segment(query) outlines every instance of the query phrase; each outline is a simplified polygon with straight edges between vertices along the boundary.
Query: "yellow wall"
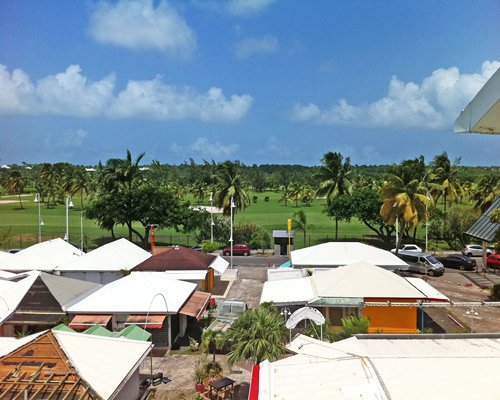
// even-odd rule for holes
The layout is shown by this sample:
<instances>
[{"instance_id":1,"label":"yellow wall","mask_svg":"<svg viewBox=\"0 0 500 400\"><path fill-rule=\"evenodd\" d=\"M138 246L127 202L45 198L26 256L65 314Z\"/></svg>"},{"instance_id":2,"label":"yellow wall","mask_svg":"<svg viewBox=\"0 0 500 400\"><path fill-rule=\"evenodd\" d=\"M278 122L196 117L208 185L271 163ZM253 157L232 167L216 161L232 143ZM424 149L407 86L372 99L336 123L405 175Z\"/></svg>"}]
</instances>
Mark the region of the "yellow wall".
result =
<instances>
[{"instance_id":1,"label":"yellow wall","mask_svg":"<svg viewBox=\"0 0 500 400\"><path fill-rule=\"evenodd\" d=\"M416 333L417 329L417 312L418 308L414 306L408 307L386 306L367 306L362 309L362 315L370 319L369 333ZM415 302L415 299L370 299L366 298L365 302L376 301L409 302Z\"/></svg>"},{"instance_id":2,"label":"yellow wall","mask_svg":"<svg viewBox=\"0 0 500 400\"><path fill-rule=\"evenodd\" d=\"M202 286L201 290L205 292L209 292L213 289L214 283L214 270L210 268L206 276L206 279L202 281Z\"/></svg>"}]
</instances>

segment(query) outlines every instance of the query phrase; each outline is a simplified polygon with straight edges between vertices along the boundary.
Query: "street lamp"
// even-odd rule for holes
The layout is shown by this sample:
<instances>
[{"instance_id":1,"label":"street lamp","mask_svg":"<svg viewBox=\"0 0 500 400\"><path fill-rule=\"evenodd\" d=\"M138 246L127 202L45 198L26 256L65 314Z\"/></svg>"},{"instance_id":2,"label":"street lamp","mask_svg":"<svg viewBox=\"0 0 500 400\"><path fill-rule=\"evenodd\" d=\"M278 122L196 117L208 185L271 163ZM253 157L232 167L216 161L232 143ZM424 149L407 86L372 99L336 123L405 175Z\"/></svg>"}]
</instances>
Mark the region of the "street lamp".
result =
<instances>
[{"instance_id":1,"label":"street lamp","mask_svg":"<svg viewBox=\"0 0 500 400\"><path fill-rule=\"evenodd\" d=\"M35 197L34 202L38 204L38 242L41 243L41 226L44 225L43 221L41 217L41 198L40 193L36 193Z\"/></svg>"},{"instance_id":2,"label":"street lamp","mask_svg":"<svg viewBox=\"0 0 500 400\"><path fill-rule=\"evenodd\" d=\"M474 318L479 316L479 314L474 308L470 308L467 312L466 310L466 315L469 315L471 318L471 333L473 333L474 329L473 330L474 324Z\"/></svg>"},{"instance_id":3,"label":"street lamp","mask_svg":"<svg viewBox=\"0 0 500 400\"><path fill-rule=\"evenodd\" d=\"M289 308L287 307L285 307L281 309L280 315L283 317L284 317L285 323L286 323L290 315L292 314ZM289 330L289 343L291 343L291 327Z\"/></svg>"},{"instance_id":4,"label":"street lamp","mask_svg":"<svg viewBox=\"0 0 500 400\"><path fill-rule=\"evenodd\" d=\"M214 221L213 218L213 194L214 193L210 192L210 212L211 222L210 227L211 225L211 242L213 242Z\"/></svg>"},{"instance_id":5,"label":"street lamp","mask_svg":"<svg viewBox=\"0 0 500 400\"><path fill-rule=\"evenodd\" d=\"M425 219L426 217L425 224L425 252L429 251L428 250L428 224L429 226L428 219L428 202L426 202L425 207ZM426 196L429 203L431 200L431 198L428 192Z\"/></svg>"},{"instance_id":6,"label":"street lamp","mask_svg":"<svg viewBox=\"0 0 500 400\"><path fill-rule=\"evenodd\" d=\"M64 238L65 241L69 242L69 208L73 208L74 205L73 204L71 198L71 196L67 196L66 199L66 232Z\"/></svg>"},{"instance_id":7,"label":"street lamp","mask_svg":"<svg viewBox=\"0 0 500 400\"><path fill-rule=\"evenodd\" d=\"M230 269L234 268L233 267L233 210L235 207L234 200L233 202L233 197L231 197L230 208L230 231L231 229L230 236L230 240L229 238L231 251L230 256Z\"/></svg>"}]
</instances>

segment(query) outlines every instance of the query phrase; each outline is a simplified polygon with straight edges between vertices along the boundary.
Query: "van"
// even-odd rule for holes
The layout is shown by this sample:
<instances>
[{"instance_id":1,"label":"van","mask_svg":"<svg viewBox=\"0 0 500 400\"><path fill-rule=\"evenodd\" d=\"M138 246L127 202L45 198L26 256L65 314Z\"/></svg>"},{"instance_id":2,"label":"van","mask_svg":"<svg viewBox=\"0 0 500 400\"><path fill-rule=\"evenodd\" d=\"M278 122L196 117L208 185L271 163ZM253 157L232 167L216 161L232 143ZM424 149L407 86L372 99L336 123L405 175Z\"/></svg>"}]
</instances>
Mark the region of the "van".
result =
<instances>
[{"instance_id":1,"label":"van","mask_svg":"<svg viewBox=\"0 0 500 400\"><path fill-rule=\"evenodd\" d=\"M409 265L408 271L421 273L430 275L431 276L438 276L443 275L445 270L443 265L436 257L429 253L410 251L400 251L398 254L399 258L408 263Z\"/></svg>"}]
</instances>

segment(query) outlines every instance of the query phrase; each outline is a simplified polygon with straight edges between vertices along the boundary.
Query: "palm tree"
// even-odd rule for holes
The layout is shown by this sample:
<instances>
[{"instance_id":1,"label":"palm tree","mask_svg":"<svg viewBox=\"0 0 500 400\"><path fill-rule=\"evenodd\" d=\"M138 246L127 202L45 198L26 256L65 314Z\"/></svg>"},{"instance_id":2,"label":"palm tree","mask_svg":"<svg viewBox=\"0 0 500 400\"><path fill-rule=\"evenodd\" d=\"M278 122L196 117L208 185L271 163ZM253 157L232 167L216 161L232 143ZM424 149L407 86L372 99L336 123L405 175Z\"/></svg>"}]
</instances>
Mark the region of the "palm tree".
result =
<instances>
[{"instance_id":1,"label":"palm tree","mask_svg":"<svg viewBox=\"0 0 500 400\"><path fill-rule=\"evenodd\" d=\"M201 345L204 351L212 351L213 357L213 362L217 361L216 360L215 356L216 354L216 350L221 350L225 343L225 335L222 331L218 330L207 330L203 332L201 339Z\"/></svg>"},{"instance_id":2,"label":"palm tree","mask_svg":"<svg viewBox=\"0 0 500 400\"><path fill-rule=\"evenodd\" d=\"M348 194L352 191L352 184L350 180L352 172L349 156L344 159L341 153L327 152L320 161L323 163L317 176L320 180L320 185L316 195L322 196L326 196L326 207L328 208L334 198L341 195ZM338 240L338 218L335 216L336 230L336 240Z\"/></svg>"},{"instance_id":3,"label":"palm tree","mask_svg":"<svg viewBox=\"0 0 500 400\"><path fill-rule=\"evenodd\" d=\"M421 221L426 221L428 218L428 208L432 203L427 194L427 189L419 179L404 179L412 177L408 174L399 176L395 173L391 173L380 190L380 194L383 201L380 214L385 224L392 225L398 220L400 224L400 233L396 249L396 254L401 245L403 234L407 228L414 227Z\"/></svg>"},{"instance_id":4,"label":"palm tree","mask_svg":"<svg viewBox=\"0 0 500 400\"><path fill-rule=\"evenodd\" d=\"M431 184L431 192L436 202L441 196L443 197L444 211L444 221L446 224L446 219L447 203L452 203L457 200L462 190L459 182L458 173L458 167L460 163L460 158L456 159L452 165L446 152L443 152L442 154L435 157L431 163L430 180Z\"/></svg>"},{"instance_id":5,"label":"palm tree","mask_svg":"<svg viewBox=\"0 0 500 400\"><path fill-rule=\"evenodd\" d=\"M130 189L141 182L142 173L139 164L145 154L143 151L133 162L131 153L127 148L127 154L125 159L119 159L115 158L107 160L106 165L103 169L102 181L105 191L117 191L123 189Z\"/></svg>"},{"instance_id":6,"label":"palm tree","mask_svg":"<svg viewBox=\"0 0 500 400\"><path fill-rule=\"evenodd\" d=\"M304 238L303 241L303 247L306 247L307 224L307 217L304 211L303 210L299 210L293 214L293 221L295 229L303 231Z\"/></svg>"},{"instance_id":7,"label":"palm tree","mask_svg":"<svg viewBox=\"0 0 500 400\"><path fill-rule=\"evenodd\" d=\"M268 304L261 304L258 308L254 309L248 310L237 320L233 324L227 331L227 338L232 344L232 350L229 352L227 361L229 366L233 366L236 363L242 360L252 360L256 365L267 358L270 362L276 360L284 354L285 350L286 330L284 321L277 311L275 306Z\"/></svg>"},{"instance_id":8,"label":"palm tree","mask_svg":"<svg viewBox=\"0 0 500 400\"><path fill-rule=\"evenodd\" d=\"M224 215L230 215L231 211L231 199L232 197L235 207L235 211L240 211L245 209L250 203L250 197L245 190L240 173L241 164L237 162L226 161L219 165L217 171L217 182L215 188L214 205L222 209Z\"/></svg>"},{"instance_id":9,"label":"palm tree","mask_svg":"<svg viewBox=\"0 0 500 400\"><path fill-rule=\"evenodd\" d=\"M7 176L3 184L4 187L8 193L13 195L18 194L20 207L22 209L24 208L22 204L21 198L21 194L22 194L25 188L25 180L21 171L17 170L12 170Z\"/></svg>"},{"instance_id":10,"label":"palm tree","mask_svg":"<svg viewBox=\"0 0 500 400\"><path fill-rule=\"evenodd\" d=\"M491 175L484 176L480 179L475 188L474 193L472 197L475 203L474 207L484 213L491 205L496 198L500 195L500 176L497 174L489 174Z\"/></svg>"}]
</instances>

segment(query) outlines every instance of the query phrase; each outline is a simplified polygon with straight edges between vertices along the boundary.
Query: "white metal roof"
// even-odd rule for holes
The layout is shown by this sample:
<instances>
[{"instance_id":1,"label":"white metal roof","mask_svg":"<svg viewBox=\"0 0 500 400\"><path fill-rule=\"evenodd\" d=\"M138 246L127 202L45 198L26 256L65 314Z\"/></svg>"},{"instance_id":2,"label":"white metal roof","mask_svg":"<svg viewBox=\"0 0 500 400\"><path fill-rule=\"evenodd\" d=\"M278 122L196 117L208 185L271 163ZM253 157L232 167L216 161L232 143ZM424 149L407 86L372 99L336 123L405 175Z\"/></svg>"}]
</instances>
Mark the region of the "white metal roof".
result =
<instances>
[{"instance_id":1,"label":"white metal roof","mask_svg":"<svg viewBox=\"0 0 500 400\"><path fill-rule=\"evenodd\" d=\"M11 272L0 270L0 279L7 279L15 276L16 274Z\"/></svg>"},{"instance_id":2,"label":"white metal roof","mask_svg":"<svg viewBox=\"0 0 500 400\"><path fill-rule=\"evenodd\" d=\"M455 122L454 127L454 131L458 133L493 133L500 134L500 68L498 68L488 81L484 85L477 94L461 113Z\"/></svg>"},{"instance_id":3,"label":"white metal roof","mask_svg":"<svg viewBox=\"0 0 500 400\"><path fill-rule=\"evenodd\" d=\"M417 298L415 299L427 298L424 294L418 290L406 280L400 276L377 266L369 264L365 262L358 262L353 264L332 269L313 274L311 279L317 297L330 297L363 298L369 297L380 298Z\"/></svg>"},{"instance_id":4,"label":"white metal roof","mask_svg":"<svg viewBox=\"0 0 500 400\"><path fill-rule=\"evenodd\" d=\"M412 284L415 288L421 292L429 299L445 301L450 301L450 299L421 278L413 277L406 277L405 279Z\"/></svg>"},{"instance_id":5,"label":"white metal roof","mask_svg":"<svg viewBox=\"0 0 500 400\"><path fill-rule=\"evenodd\" d=\"M291 279L270 281L266 281L263 286L260 303L269 302L273 302L277 304L304 304L312 300L316 297L311 281L311 277L304 277L306 278Z\"/></svg>"},{"instance_id":6,"label":"white metal roof","mask_svg":"<svg viewBox=\"0 0 500 400\"><path fill-rule=\"evenodd\" d=\"M409 268L407 264L391 252L358 242L330 242L292 251L290 255L293 267L299 266L306 267L333 267L351 264L362 261L382 267L390 269L400 268L404 269Z\"/></svg>"},{"instance_id":7,"label":"white metal roof","mask_svg":"<svg viewBox=\"0 0 500 400\"><path fill-rule=\"evenodd\" d=\"M202 280L206 279L207 271L205 270L166 270L168 271L157 272L137 271L133 271L132 274L142 274L159 273L163 274L170 279L177 280L189 280L187 281L196 280Z\"/></svg>"},{"instance_id":8,"label":"white metal roof","mask_svg":"<svg viewBox=\"0 0 500 400\"><path fill-rule=\"evenodd\" d=\"M25 278L16 282L9 282L13 285L5 285L0 291L0 323L1 323L14 312L30 287L31 287L39 275L39 271L31 271L27 273Z\"/></svg>"},{"instance_id":9,"label":"white metal roof","mask_svg":"<svg viewBox=\"0 0 500 400\"><path fill-rule=\"evenodd\" d=\"M18 339L14 337L6 337L0 336L0 357L8 354L14 351L18 348L31 341L45 332L46 331L42 331L37 333L23 337Z\"/></svg>"},{"instance_id":10,"label":"white metal roof","mask_svg":"<svg viewBox=\"0 0 500 400\"><path fill-rule=\"evenodd\" d=\"M82 256L56 268L61 271L111 271L130 270L140 263L151 257L151 254L143 249L124 238L122 238L106 244Z\"/></svg>"},{"instance_id":11,"label":"white metal roof","mask_svg":"<svg viewBox=\"0 0 500 400\"><path fill-rule=\"evenodd\" d=\"M108 284L79 302L68 308L68 313L167 313L176 313L196 288L196 284L172 279L162 272L141 272L131 274Z\"/></svg>"},{"instance_id":12,"label":"white metal roof","mask_svg":"<svg viewBox=\"0 0 500 400\"><path fill-rule=\"evenodd\" d=\"M60 238L56 238L51 240L35 244L8 257L0 258L0 269L11 271L19 271L36 270L49 272L53 271L56 267L64 265L79 258L83 253L77 248Z\"/></svg>"},{"instance_id":13,"label":"white metal roof","mask_svg":"<svg viewBox=\"0 0 500 400\"><path fill-rule=\"evenodd\" d=\"M147 355L152 346L150 342L120 338L106 337L95 335L87 335L80 333L53 330L52 332L72 364L76 369L81 377L87 381L97 393L105 399L114 399L117 393Z\"/></svg>"},{"instance_id":14,"label":"white metal roof","mask_svg":"<svg viewBox=\"0 0 500 400\"><path fill-rule=\"evenodd\" d=\"M264 283L260 303L267 302L273 302L277 304L301 304L322 298L391 298L433 300L445 300L446 297L426 283L414 281L415 285L404 278L388 270L363 262L353 264L331 269L317 271L310 277L291 279L268 281Z\"/></svg>"},{"instance_id":15,"label":"white metal roof","mask_svg":"<svg viewBox=\"0 0 500 400\"><path fill-rule=\"evenodd\" d=\"M500 338L462 337L458 335L454 337L415 335L410 338L396 337L392 339L378 338L375 334L368 337L356 337L333 343L324 343L299 335L288 347L298 354L273 363L261 363L259 394L259 400L312 398L317 399L349 399L353 398L374 399L469 399L498 399L497 373L500 360Z\"/></svg>"}]
</instances>

